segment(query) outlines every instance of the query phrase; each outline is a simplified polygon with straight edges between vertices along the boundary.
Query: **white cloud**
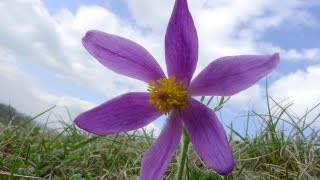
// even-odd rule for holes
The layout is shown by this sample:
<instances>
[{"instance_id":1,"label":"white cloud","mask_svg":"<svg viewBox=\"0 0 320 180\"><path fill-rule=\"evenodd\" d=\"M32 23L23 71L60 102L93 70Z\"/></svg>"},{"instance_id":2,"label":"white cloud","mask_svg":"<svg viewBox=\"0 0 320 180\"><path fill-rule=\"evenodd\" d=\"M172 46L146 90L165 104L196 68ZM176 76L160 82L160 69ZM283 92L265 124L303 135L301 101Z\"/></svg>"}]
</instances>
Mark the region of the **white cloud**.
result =
<instances>
[{"instance_id":1,"label":"white cloud","mask_svg":"<svg viewBox=\"0 0 320 180\"><path fill-rule=\"evenodd\" d=\"M297 28L317 26L317 20L311 14L304 10L310 4L302 1L294 1L286 0L282 1L272 0L268 1L262 0L252 0L212 1L205 0L195 1L189 0L189 7L193 17L198 32L199 42L199 60L195 75L199 73L203 68L213 60L221 56L245 54L271 54L275 52L279 52L282 60L291 60L295 61L300 60L307 60L316 61L319 56L319 49L315 48L307 49L284 49L278 44L272 44L268 42L261 41L262 35L271 29L278 28ZM148 26L154 32L159 33L161 37L164 37L165 30L173 5L173 1L167 0L159 1L139 0L127 0L131 12L137 23L142 26ZM249 102L255 101L253 97L245 96L248 98L242 98L242 102L238 101L240 106ZM259 91L260 100L263 95L263 91Z\"/></svg>"},{"instance_id":2,"label":"white cloud","mask_svg":"<svg viewBox=\"0 0 320 180\"><path fill-rule=\"evenodd\" d=\"M66 10L55 16L50 16L40 0L31 0L27 1L17 0L14 1L8 0L0 2L0 11L5 15L0 17L0 22L7 25L0 28L0 45L4 46L15 54L24 57L24 60L37 64L48 70L56 76L78 84L85 85L107 94L110 97L130 90L141 91L146 89L141 83L132 79L120 76L106 69L90 56L82 46L81 39L87 30L94 29L100 29L115 34L120 34L126 37L131 37L141 44L151 44L145 48L153 48L153 43L149 41L151 38L145 37L140 33L107 10L99 6L85 7L80 7L75 15ZM119 88L119 84L123 86Z\"/></svg>"},{"instance_id":3,"label":"white cloud","mask_svg":"<svg viewBox=\"0 0 320 180\"><path fill-rule=\"evenodd\" d=\"M320 49L316 48L311 48L313 49L303 49L299 51L300 50L291 49L288 51L283 53L285 59L292 60L304 60L319 61L320 59Z\"/></svg>"},{"instance_id":4,"label":"white cloud","mask_svg":"<svg viewBox=\"0 0 320 180\"><path fill-rule=\"evenodd\" d=\"M312 48L310 49L303 49L301 50L291 49L287 51L282 53L284 59L291 60L307 60L316 61L320 59L320 49L318 48Z\"/></svg>"},{"instance_id":5,"label":"white cloud","mask_svg":"<svg viewBox=\"0 0 320 180\"><path fill-rule=\"evenodd\" d=\"M54 106L57 106L52 110L50 111L52 114L48 121L50 127L59 128L63 125L59 121L63 120L64 122L71 123L76 116L80 113L86 110L93 108L96 104L73 97L64 95L55 95L48 92L38 87L33 78L26 74L18 67L14 58L9 54L5 51L2 51L0 55L0 73L5 76L0 76L0 83L6 86L1 86L0 102L14 107L20 112L22 112L28 115L35 116ZM159 127L155 126L154 123L149 123L145 128L148 133L153 133L154 137L157 137L160 133ZM40 117L36 120L42 124L44 124L48 116L46 115Z\"/></svg>"},{"instance_id":6,"label":"white cloud","mask_svg":"<svg viewBox=\"0 0 320 180\"><path fill-rule=\"evenodd\" d=\"M160 1L138 0L126 0L131 13L132 13L133 17L140 26L146 26L153 29L153 30L158 29L165 30L166 25L168 22L168 17L170 16L172 8L173 8L173 1L165 0Z\"/></svg>"},{"instance_id":7,"label":"white cloud","mask_svg":"<svg viewBox=\"0 0 320 180\"><path fill-rule=\"evenodd\" d=\"M138 81L118 75L106 69L91 57L81 45L81 39L88 30L97 29L131 39L142 45L154 55L163 68L164 66L164 34L174 1L170 0L151 1L147 0L127 0L128 6L136 22L129 23L107 9L97 6L81 6L73 15L69 10L65 9L54 15L50 15L40 0L1 0L0 5L0 22L5 25L0 28L0 49L2 47L10 52L5 59L11 62L17 54L25 60L39 65L58 77L96 90L104 93L110 97L129 91L142 91L146 90L146 85ZM319 58L319 49L293 49L285 50L278 45L263 42L258 38L270 28L276 28L283 25L294 28L302 25L311 26L316 25L314 17L306 11L300 9L308 4L306 2L285 0L280 2L275 0L266 1L262 0L237 0L229 1L189 0L189 6L198 31L200 45L199 66L196 73L214 59L224 55L270 53L274 51L279 51L285 59L299 59L303 58L313 60ZM34 97L28 101L38 101L44 103L78 105L84 108L89 108L89 103L73 97L62 97L45 92L38 88L28 88L37 85L32 82L32 77L5 63L0 69L6 74L1 77L2 82L8 84L7 92L3 93L11 99L21 103L27 97ZM255 86L233 98L235 103L242 106L250 100L255 103L262 97L259 86ZM32 111L30 106L25 105L24 109ZM25 94L21 95L21 89L25 90ZM141 26L150 28L145 31ZM35 97L35 93L40 96Z\"/></svg>"},{"instance_id":8,"label":"white cloud","mask_svg":"<svg viewBox=\"0 0 320 180\"><path fill-rule=\"evenodd\" d=\"M299 49L283 49L280 47L273 45L269 43L261 43L259 47L259 49L263 50L267 52L279 52L281 60L291 61L292 63L300 61L308 61L317 62L320 58L320 48L313 48L305 49L307 48Z\"/></svg>"},{"instance_id":9,"label":"white cloud","mask_svg":"<svg viewBox=\"0 0 320 180\"><path fill-rule=\"evenodd\" d=\"M246 112L251 110L254 109L258 111L261 111L265 109L265 107L264 98L261 96L265 94L265 89L264 89L257 84L253 86L244 91L241 92L233 96L232 97L230 100L229 105L233 106L234 111L235 110L240 108L241 110Z\"/></svg>"},{"instance_id":10,"label":"white cloud","mask_svg":"<svg viewBox=\"0 0 320 180\"><path fill-rule=\"evenodd\" d=\"M31 0L27 1L19 0L6 0L0 2L0 11L5 15L0 17L0 22L7 25L0 29L1 64L0 68L1 76L0 81L3 86L1 90L0 102L10 104L17 108L18 110L30 115L35 115L53 106L57 105L55 112L62 115L65 120L69 119L64 107L66 107L70 110L72 117L96 105L72 96L52 94L40 88L31 75L25 73L18 68L16 63L15 54L23 58L23 60L39 65L49 71L54 75L59 77L81 85L88 86L99 91L103 92L110 97L132 90L139 91L145 91L148 86L133 79L120 76L106 69L91 57L82 46L81 39L88 30L93 29L97 29L105 31L109 33L116 34L132 39L141 44L151 51L159 52L156 44L152 40L158 38L151 38L144 35L134 27L130 26L109 11L99 6L84 7L80 7L75 14L70 13L67 9L54 16L50 16L40 0ZM155 127L152 123L145 128L149 131Z\"/></svg>"},{"instance_id":11,"label":"white cloud","mask_svg":"<svg viewBox=\"0 0 320 180\"><path fill-rule=\"evenodd\" d=\"M92 108L97 105L97 104L74 97L62 94L53 94L39 87L34 78L20 69L14 57L6 50L3 47L0 56L0 83L1 85L0 102L15 107L18 111L31 116L35 116L45 111L54 106L56 107L50 111L52 114L48 121L50 126L54 128L59 128L63 125L58 121L63 121L68 123L72 123L73 119L80 113ZM148 133L152 132L155 137L159 135L160 129L153 124L155 123L151 123L145 127L145 128ZM42 124L44 124L48 116L46 115L40 117L36 120Z\"/></svg>"},{"instance_id":12,"label":"white cloud","mask_svg":"<svg viewBox=\"0 0 320 180\"><path fill-rule=\"evenodd\" d=\"M311 66L305 71L299 70L295 72L281 78L276 81L271 85L270 90L270 95L277 99L283 99L288 98L293 101L294 105L290 109L298 115L301 116L305 113L307 109L310 109L318 103L320 103L320 66Z\"/></svg>"},{"instance_id":13,"label":"white cloud","mask_svg":"<svg viewBox=\"0 0 320 180\"><path fill-rule=\"evenodd\" d=\"M32 76L29 75L23 72L18 66L15 59L9 54L5 51L2 51L0 58L0 72L3 76L0 76L0 84L4 85L1 86L0 101L2 103L9 104L18 109L17 110L26 114L34 116L50 108L50 107L57 106L54 110L54 112L61 115L64 119L69 120L69 118L64 108L66 107L70 109L71 115L73 117L79 113L92 107L96 104L90 102L84 101L77 98L63 95L61 96L52 94L38 87Z\"/></svg>"},{"instance_id":14,"label":"white cloud","mask_svg":"<svg viewBox=\"0 0 320 180\"><path fill-rule=\"evenodd\" d=\"M31 0L27 1L17 0L6 0L1 2L0 9L4 16L0 16L0 21L7 25L0 29L0 43L16 53L25 57L29 61L39 64L52 72L57 76L81 84L87 85L111 96L130 90L145 90L144 86L137 81L117 75L107 70L90 57L79 42L87 30L98 29L111 33L127 37L145 46L158 60L164 68L164 54L163 41L165 29L174 3L168 0L163 1L133 0L127 0L129 8L138 25L150 25L152 31L144 34L141 29L129 24L108 10L98 6L80 7L74 15L66 9L52 17L45 8L40 0ZM197 72L215 58L226 55L262 53L255 38L269 28L288 21L299 23L309 21L306 17L311 17L307 12L298 11L298 6L304 3L298 2L258 1L250 0L242 1L236 0L225 3L221 1L214 2L202 0L203 1L188 1L199 33L200 49L199 67ZM317 56L318 52L308 52L309 57ZM117 88L117 84L128 84L121 89ZM294 12L297 16L293 21L291 16ZM274 18L280 19L274 24ZM110 83L103 84L102 81Z\"/></svg>"}]
</instances>

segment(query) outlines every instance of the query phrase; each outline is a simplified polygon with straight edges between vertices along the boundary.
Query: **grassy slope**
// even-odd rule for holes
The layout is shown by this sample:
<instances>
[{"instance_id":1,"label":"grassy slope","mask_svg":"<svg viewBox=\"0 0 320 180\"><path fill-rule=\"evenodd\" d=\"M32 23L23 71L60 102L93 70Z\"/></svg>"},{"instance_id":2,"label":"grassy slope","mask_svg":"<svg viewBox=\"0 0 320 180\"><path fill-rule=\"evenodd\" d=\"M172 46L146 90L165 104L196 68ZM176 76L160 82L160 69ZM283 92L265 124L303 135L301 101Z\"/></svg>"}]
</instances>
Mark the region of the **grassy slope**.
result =
<instances>
[{"instance_id":1,"label":"grassy slope","mask_svg":"<svg viewBox=\"0 0 320 180\"><path fill-rule=\"evenodd\" d=\"M67 125L60 131L48 129L47 126L30 128L33 118L18 126L6 125L0 129L0 176L10 179L24 178L67 179L137 179L142 155L154 141L151 135L143 131L103 136L92 136L79 131L72 125ZM309 111L304 116L299 118L295 116L288 110L292 104L281 105L270 99L275 106L270 107L268 101L268 111L265 115L254 112L248 112L248 121L255 120L262 129L253 137L249 137L248 133L240 134L231 127L229 137L237 163L235 171L227 177L220 177L207 168L194 152L191 146L188 158L187 179L315 179L320 178L320 151L319 126L315 126L315 121L320 120L320 116L308 121L308 114L316 110L317 106ZM176 166L178 157L175 156L168 167L165 175L165 179L173 179L177 168ZM220 110L227 99L221 99L215 110ZM283 124L291 129L286 135L282 129ZM209 100L201 99L207 102Z\"/></svg>"}]
</instances>

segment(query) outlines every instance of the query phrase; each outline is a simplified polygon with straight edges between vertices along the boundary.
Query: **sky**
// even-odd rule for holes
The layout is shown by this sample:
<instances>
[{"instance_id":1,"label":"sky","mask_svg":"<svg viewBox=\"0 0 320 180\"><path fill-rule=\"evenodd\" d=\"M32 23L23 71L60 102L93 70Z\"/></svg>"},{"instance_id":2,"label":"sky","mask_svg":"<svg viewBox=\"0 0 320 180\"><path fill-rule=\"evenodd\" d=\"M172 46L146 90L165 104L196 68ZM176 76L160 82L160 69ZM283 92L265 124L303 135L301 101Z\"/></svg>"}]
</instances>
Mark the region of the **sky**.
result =
<instances>
[{"instance_id":1,"label":"sky","mask_svg":"<svg viewBox=\"0 0 320 180\"><path fill-rule=\"evenodd\" d=\"M58 106L52 111L63 119L69 122L78 114L121 94L132 91L146 91L147 85L134 79L119 75L107 69L90 56L81 43L81 39L88 30L94 29L128 38L145 47L157 60L163 69L165 69L164 50L164 35L174 2L174 0L25 0L0 0L0 83L1 87L0 96L0 103L9 104L28 115L36 115L53 106ZM269 95L279 102L287 103L294 102L289 110L300 116L320 102L320 0L228 0L189 0L189 8L192 14L199 37L199 56L198 65L194 77L202 69L212 61L223 56L247 54L272 54L279 51L280 57L280 63L275 71L268 76ZM245 125L241 120L248 111L266 112L265 78L255 85L231 98L219 114L224 125L236 124L240 129ZM160 119L147 127L149 128L161 128L165 118ZM52 116L53 122L58 116Z\"/></svg>"}]
</instances>

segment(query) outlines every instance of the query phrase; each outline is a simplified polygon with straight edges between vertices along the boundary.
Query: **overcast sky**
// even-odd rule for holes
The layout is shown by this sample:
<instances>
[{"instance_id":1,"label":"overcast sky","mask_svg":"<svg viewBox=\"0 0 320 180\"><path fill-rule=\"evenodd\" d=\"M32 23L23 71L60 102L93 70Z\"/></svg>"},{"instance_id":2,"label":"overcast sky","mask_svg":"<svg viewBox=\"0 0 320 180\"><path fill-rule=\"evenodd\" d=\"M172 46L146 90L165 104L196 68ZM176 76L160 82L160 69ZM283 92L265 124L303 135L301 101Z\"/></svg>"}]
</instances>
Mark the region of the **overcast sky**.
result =
<instances>
[{"instance_id":1,"label":"overcast sky","mask_svg":"<svg viewBox=\"0 0 320 180\"><path fill-rule=\"evenodd\" d=\"M81 39L88 30L96 29L128 38L144 46L158 61L161 66L165 69L164 56L164 36L167 24L174 2L173 0L33 0L0 0L0 80L1 88L0 103L10 104L26 114L37 115L55 104L59 107L54 111L67 118L63 107L68 107L73 118L79 113L120 94L131 91L146 91L147 85L139 81L116 74L101 65L91 57L81 44ZM195 75L209 63L216 58L223 56L246 54L271 54L279 51L281 60L277 69L269 77L269 94L279 101L288 98L287 102L295 102L291 110L300 115L313 106L320 102L320 1L315 0L189 0L189 7L194 19L199 38L199 62ZM236 122L238 118L252 108L262 111L266 109L264 79L253 87L231 98L226 107L222 110L224 123ZM161 127L162 121L158 121L155 125Z\"/></svg>"}]
</instances>

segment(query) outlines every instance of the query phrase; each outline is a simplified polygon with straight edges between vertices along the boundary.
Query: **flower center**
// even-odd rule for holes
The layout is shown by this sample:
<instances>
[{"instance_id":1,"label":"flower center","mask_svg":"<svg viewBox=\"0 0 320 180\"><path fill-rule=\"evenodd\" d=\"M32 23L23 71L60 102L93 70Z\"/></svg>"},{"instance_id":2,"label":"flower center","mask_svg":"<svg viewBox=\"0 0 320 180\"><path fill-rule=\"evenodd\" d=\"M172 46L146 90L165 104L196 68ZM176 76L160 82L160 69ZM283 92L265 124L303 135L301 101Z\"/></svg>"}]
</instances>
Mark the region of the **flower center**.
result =
<instances>
[{"instance_id":1,"label":"flower center","mask_svg":"<svg viewBox=\"0 0 320 180\"><path fill-rule=\"evenodd\" d=\"M186 87L183 86L183 81L176 82L176 80L174 76L172 76L167 79L166 78L162 78L156 81L151 81L149 84L148 90L150 93L150 98L149 103L155 107L156 109L165 114L167 114L173 109L183 109L187 107L188 92Z\"/></svg>"}]
</instances>

